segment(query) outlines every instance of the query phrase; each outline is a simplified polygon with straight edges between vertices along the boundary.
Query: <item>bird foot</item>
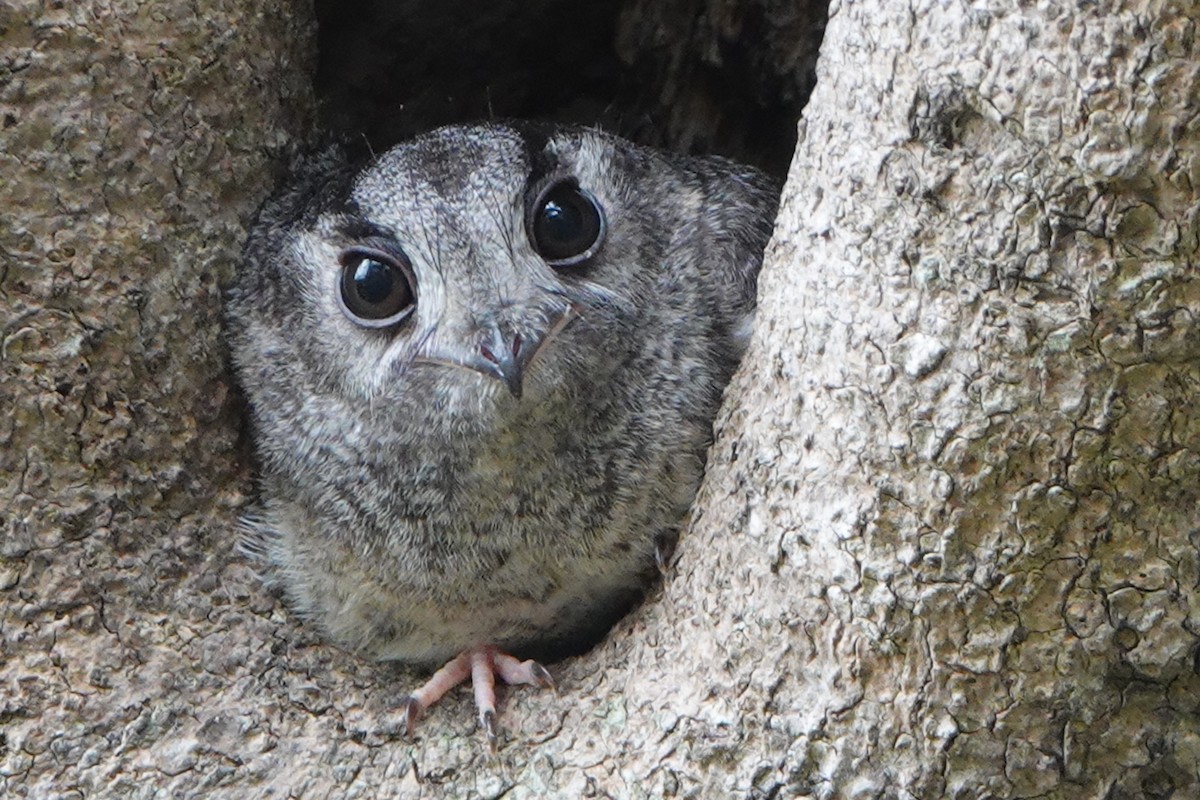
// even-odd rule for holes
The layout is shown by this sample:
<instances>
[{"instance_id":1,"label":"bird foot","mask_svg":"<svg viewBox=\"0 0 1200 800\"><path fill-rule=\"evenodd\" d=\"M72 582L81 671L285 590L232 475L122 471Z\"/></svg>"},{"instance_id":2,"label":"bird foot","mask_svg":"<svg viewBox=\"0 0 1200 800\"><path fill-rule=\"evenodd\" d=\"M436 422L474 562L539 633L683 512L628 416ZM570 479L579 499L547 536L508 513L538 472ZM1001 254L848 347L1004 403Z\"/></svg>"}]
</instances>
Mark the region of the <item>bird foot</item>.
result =
<instances>
[{"instance_id":1,"label":"bird foot","mask_svg":"<svg viewBox=\"0 0 1200 800\"><path fill-rule=\"evenodd\" d=\"M437 702L450 690L471 678L480 724L484 731L491 749L495 750L497 741L495 680L497 675L507 684L531 684L546 688L554 688L554 682L546 668L532 660L521 661L490 646L483 646L464 651L440 669L422 686L404 700L405 732L411 734L421 713Z\"/></svg>"}]
</instances>

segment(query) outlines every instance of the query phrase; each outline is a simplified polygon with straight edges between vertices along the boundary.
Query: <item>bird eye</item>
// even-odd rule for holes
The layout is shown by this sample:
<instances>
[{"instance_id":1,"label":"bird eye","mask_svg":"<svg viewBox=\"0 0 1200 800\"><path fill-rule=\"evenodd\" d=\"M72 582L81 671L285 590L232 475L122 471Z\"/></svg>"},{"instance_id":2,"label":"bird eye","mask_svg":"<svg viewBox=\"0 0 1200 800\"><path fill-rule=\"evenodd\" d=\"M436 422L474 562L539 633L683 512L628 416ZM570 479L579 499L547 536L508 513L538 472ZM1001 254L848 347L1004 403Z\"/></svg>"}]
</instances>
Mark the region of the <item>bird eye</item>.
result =
<instances>
[{"instance_id":1,"label":"bird eye","mask_svg":"<svg viewBox=\"0 0 1200 800\"><path fill-rule=\"evenodd\" d=\"M552 184L539 194L527 217L527 231L534 249L553 267L571 266L583 262L595 254L604 239L606 224L602 209L593 196L578 186L573 179Z\"/></svg>"},{"instance_id":2,"label":"bird eye","mask_svg":"<svg viewBox=\"0 0 1200 800\"><path fill-rule=\"evenodd\" d=\"M404 319L414 308L416 300L410 265L402 255L398 258L375 250L353 249L345 252L341 258L342 269L339 284L339 296L344 313L354 322L365 327L380 328L392 326Z\"/></svg>"}]
</instances>

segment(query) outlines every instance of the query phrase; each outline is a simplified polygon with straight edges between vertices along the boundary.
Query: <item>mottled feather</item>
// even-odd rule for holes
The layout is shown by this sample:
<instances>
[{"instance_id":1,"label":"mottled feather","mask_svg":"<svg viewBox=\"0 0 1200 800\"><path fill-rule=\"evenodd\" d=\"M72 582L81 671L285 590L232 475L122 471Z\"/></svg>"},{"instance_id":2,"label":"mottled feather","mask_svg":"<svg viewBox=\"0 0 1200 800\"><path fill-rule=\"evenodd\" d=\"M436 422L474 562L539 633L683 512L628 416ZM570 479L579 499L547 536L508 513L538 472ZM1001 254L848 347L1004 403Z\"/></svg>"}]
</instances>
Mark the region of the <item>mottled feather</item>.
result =
<instances>
[{"instance_id":1,"label":"mottled feather","mask_svg":"<svg viewBox=\"0 0 1200 800\"><path fill-rule=\"evenodd\" d=\"M261 502L250 524L256 550L295 609L343 645L377 658L431 664L484 644L528 656L551 657L587 648L639 598L655 577L655 548L673 540L698 487L720 397L743 351L762 252L771 230L778 190L762 173L717 157L686 157L650 150L594 130L557 126L492 124L441 129L359 162L336 146L305 160L259 214L227 304L228 330L236 371L248 397L261 473ZM337 299L346 251L358 246L402 254L410 263L417 301L410 315L392 328L365 328L344 314ZM534 192L570 178L600 205L606 226L599 249L582 264L556 268L537 253L527 221ZM515 342L541 343L523 375L519 398L501 381L455 364L480 358L481 331L490 326Z\"/></svg>"}]
</instances>

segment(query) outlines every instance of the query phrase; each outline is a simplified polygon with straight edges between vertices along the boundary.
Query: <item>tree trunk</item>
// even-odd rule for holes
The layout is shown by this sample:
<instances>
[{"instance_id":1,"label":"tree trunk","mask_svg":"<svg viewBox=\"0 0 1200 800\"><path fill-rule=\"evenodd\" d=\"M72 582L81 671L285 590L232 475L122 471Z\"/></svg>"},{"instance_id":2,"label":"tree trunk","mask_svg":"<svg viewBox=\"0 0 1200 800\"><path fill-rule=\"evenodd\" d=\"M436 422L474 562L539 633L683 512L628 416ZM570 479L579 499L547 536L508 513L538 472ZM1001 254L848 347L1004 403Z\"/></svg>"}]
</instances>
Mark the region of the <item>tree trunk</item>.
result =
<instances>
[{"instance_id":1,"label":"tree trunk","mask_svg":"<svg viewBox=\"0 0 1200 800\"><path fill-rule=\"evenodd\" d=\"M466 692L435 707L410 740L396 733L399 702L422 676L336 651L289 615L233 550L236 514L251 486L218 336L219 279L229 274L248 214L267 187L267 163L313 114L305 74L309 24L291 6L227 1L202 13L175 1L121 9L21 2L0 8L0 164L5 208L0 235L0 794L7 796L583 797L1186 798L1199 795L1200 471L1200 60L1196 3L1109 0L1090 4L835 3L762 283L753 348L730 390L695 517L663 588L591 653L556 666L559 694L513 690L502 701L503 745L493 758L482 744Z\"/></svg>"},{"instance_id":2,"label":"tree trunk","mask_svg":"<svg viewBox=\"0 0 1200 800\"><path fill-rule=\"evenodd\" d=\"M761 291L761 323L731 404L695 531L684 547L684 578L670 584L666 609L709 588L723 598L719 611L685 639L710 661L709 699L679 712L729 726L735 786L792 796L919 797L1200 797L1197 648L1200 445L1200 283L1196 270L1200 224L1200 70L1195 3L1114 2L1013 10L953 4L845 4L832 11L816 89L807 109Z\"/></svg>"}]
</instances>

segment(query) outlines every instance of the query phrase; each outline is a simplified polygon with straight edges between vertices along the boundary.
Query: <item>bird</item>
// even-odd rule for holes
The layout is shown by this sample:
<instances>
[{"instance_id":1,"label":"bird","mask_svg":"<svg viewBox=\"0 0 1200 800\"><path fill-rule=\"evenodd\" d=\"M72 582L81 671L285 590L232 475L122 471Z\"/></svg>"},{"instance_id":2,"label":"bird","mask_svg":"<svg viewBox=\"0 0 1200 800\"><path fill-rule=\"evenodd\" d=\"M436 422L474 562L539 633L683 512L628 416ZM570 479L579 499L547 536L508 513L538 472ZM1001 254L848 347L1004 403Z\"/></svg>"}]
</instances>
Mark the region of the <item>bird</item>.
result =
<instances>
[{"instance_id":1,"label":"bird","mask_svg":"<svg viewBox=\"0 0 1200 800\"><path fill-rule=\"evenodd\" d=\"M546 663L585 652L646 595L668 558L699 486L722 394L746 348L756 302L757 277L778 204L779 186L763 172L721 157L685 155L638 145L600 129L543 122L491 122L440 127L376 154L339 141L300 158L254 219L226 298L225 324L232 365L245 398L257 470L257 501L244 522L247 548L296 614L333 642L364 657L437 670L402 702L406 729L453 687L471 681L482 729L494 750L497 734L495 682L553 687Z\"/></svg>"}]
</instances>

